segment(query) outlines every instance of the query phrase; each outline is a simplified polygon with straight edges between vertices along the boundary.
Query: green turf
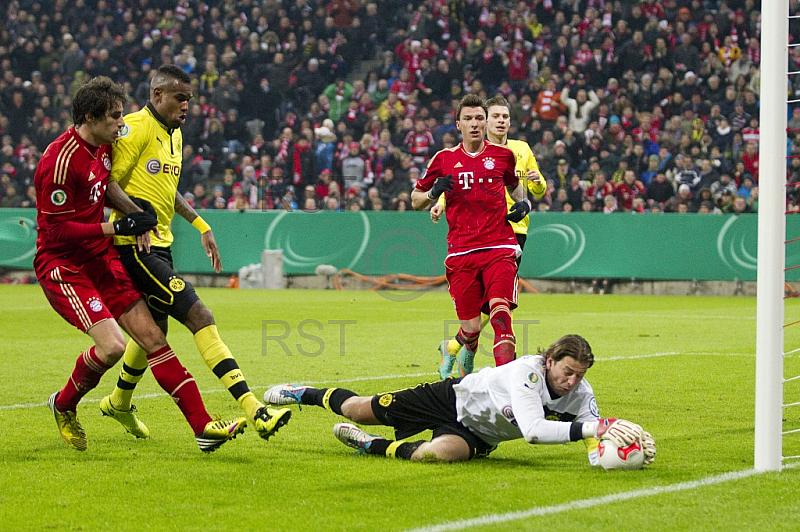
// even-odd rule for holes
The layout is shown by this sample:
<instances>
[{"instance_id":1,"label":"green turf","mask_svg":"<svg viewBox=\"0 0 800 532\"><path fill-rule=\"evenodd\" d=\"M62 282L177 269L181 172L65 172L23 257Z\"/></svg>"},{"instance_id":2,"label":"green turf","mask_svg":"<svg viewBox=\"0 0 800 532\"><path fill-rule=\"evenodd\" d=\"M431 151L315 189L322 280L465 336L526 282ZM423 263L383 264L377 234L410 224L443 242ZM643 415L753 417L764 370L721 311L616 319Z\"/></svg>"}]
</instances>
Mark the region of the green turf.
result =
<instances>
[{"instance_id":1,"label":"green turf","mask_svg":"<svg viewBox=\"0 0 800 532\"><path fill-rule=\"evenodd\" d=\"M313 406L294 411L292 422L267 444L250 430L212 455L201 454L178 410L148 375L140 384L135 402L153 437L136 441L99 413L98 400L112 389L118 370L112 370L77 410L89 437L89 450L79 454L62 443L45 402L50 393L62 387L78 353L89 345L88 339L57 317L36 286L1 286L0 291L0 338L3 385L0 389L0 530L407 530L485 517L476 530L576 530L580 528L671 530L795 530L800 529L799 468L674 491L682 483L753 468L755 300L749 298L523 295L516 315L518 342L531 351L566 333L582 333L593 346L597 362L588 374L603 415L628 418L640 423L656 437L659 452L654 466L636 472L607 472L588 466L583 445L531 446L521 441L503 444L488 459L462 464L419 464L355 455L332 436L330 427L341 418ZM221 334L236 356L252 388L259 396L271 384L287 381L343 386L368 395L435 379L438 362L436 347L446 328L455 333L453 305L445 292L432 292L402 304L374 292L203 290L199 294L214 312ZM198 382L210 412L229 418L240 414L234 402L200 360L189 332L173 321L170 342ZM284 320L290 327L286 353L276 339L285 329L273 323L263 330L263 320ZM637 496L617 502L570 504L627 492ZM786 350L800 346L800 327L786 329ZM795 355L786 359L786 376L800 374L800 359ZM800 436L787 437L785 454L800 454ZM786 412L787 428L799 428L800 409ZM786 321L798 320L800 305L789 300ZM800 400L800 385L786 385L787 400ZM524 519L504 520L515 511L530 511ZM477 356L476 368L490 364L490 357ZM341 326L331 321L350 320L342 341ZM521 320L532 320L525 338ZM642 490L660 488L643 497Z\"/></svg>"}]
</instances>

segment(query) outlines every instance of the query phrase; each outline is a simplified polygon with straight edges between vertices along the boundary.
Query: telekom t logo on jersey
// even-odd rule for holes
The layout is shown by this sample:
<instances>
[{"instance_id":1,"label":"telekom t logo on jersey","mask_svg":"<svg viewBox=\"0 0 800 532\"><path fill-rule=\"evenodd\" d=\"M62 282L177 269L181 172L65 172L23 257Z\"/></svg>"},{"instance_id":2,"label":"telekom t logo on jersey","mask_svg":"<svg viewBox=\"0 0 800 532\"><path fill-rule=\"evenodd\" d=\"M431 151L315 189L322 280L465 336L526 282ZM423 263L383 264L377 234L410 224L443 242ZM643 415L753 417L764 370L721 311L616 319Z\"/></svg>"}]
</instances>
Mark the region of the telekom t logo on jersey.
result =
<instances>
[{"instance_id":1,"label":"telekom t logo on jersey","mask_svg":"<svg viewBox=\"0 0 800 532\"><path fill-rule=\"evenodd\" d=\"M89 194L89 200L92 205L96 204L99 200L102 193L106 188L101 181L97 181L91 188Z\"/></svg>"},{"instance_id":2,"label":"telekom t logo on jersey","mask_svg":"<svg viewBox=\"0 0 800 532\"><path fill-rule=\"evenodd\" d=\"M474 182L474 172L460 172L458 176L459 176L459 184L461 184L463 189L467 190L471 189L472 185Z\"/></svg>"}]
</instances>

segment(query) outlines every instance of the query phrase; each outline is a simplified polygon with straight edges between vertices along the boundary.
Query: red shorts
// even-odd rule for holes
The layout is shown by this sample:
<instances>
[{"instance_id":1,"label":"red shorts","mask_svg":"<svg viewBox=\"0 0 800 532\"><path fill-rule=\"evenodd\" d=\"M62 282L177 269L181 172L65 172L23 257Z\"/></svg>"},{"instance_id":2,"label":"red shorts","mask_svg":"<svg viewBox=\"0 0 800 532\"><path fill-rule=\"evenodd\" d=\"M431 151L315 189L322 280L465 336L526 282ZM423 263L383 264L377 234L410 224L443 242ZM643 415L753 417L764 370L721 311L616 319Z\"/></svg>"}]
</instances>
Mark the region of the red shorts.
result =
<instances>
[{"instance_id":1,"label":"red shorts","mask_svg":"<svg viewBox=\"0 0 800 532\"><path fill-rule=\"evenodd\" d=\"M463 255L450 257L445 260L446 273L450 294L454 302L457 315L460 320L468 320L479 316L484 305L488 308L488 302L495 298L503 299L509 302L512 310L517 307L517 269L515 251L508 249L501 248L473 252Z\"/></svg>"},{"instance_id":2,"label":"red shorts","mask_svg":"<svg viewBox=\"0 0 800 532\"><path fill-rule=\"evenodd\" d=\"M117 252L112 248L110 252L80 265L62 264L52 267L48 267L43 275L38 275L40 284L51 306L68 322L84 332L101 321L112 318L116 319L133 303L141 297L141 293L137 290L120 261Z\"/></svg>"}]
</instances>

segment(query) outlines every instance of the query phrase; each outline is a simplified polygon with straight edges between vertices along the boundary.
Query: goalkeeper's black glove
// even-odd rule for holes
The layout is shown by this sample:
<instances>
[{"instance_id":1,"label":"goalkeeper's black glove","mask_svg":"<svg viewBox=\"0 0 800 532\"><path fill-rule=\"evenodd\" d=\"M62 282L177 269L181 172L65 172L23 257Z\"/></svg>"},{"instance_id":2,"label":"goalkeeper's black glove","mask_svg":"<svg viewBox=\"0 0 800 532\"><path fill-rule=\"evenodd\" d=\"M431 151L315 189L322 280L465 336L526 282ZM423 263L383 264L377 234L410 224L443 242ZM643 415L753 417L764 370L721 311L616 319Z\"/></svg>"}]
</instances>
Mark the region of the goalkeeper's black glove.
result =
<instances>
[{"instance_id":1,"label":"goalkeeper's black glove","mask_svg":"<svg viewBox=\"0 0 800 532\"><path fill-rule=\"evenodd\" d=\"M116 235L125 236L134 236L148 232L157 226L157 219L151 214L147 212L134 212L114 222L113 227Z\"/></svg>"},{"instance_id":2,"label":"goalkeeper's black glove","mask_svg":"<svg viewBox=\"0 0 800 532\"><path fill-rule=\"evenodd\" d=\"M155 210L149 201L141 198L134 197L130 197L131 201L136 205L143 211L148 213L157 219L157 214Z\"/></svg>"},{"instance_id":3,"label":"goalkeeper's black glove","mask_svg":"<svg viewBox=\"0 0 800 532\"><path fill-rule=\"evenodd\" d=\"M443 193L447 191L451 191L453 188L453 181L452 176L448 175L436 179L432 188L428 194L428 198L432 200L436 199Z\"/></svg>"},{"instance_id":4,"label":"goalkeeper's black glove","mask_svg":"<svg viewBox=\"0 0 800 532\"><path fill-rule=\"evenodd\" d=\"M527 215L528 215L531 209L531 205L530 201L526 198L521 201L514 203L505 217L505 219L511 222L515 223L520 221Z\"/></svg>"}]
</instances>

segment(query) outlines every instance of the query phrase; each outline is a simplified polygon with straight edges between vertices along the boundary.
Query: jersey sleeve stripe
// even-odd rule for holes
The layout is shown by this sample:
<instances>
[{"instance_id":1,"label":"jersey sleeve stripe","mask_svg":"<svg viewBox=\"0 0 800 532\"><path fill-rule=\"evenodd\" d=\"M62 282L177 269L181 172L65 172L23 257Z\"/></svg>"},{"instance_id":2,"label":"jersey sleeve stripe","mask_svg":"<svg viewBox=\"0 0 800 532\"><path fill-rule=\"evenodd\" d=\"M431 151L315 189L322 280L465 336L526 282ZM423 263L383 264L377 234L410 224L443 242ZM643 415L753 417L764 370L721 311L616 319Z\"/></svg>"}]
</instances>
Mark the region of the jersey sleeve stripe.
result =
<instances>
[{"instance_id":1,"label":"jersey sleeve stripe","mask_svg":"<svg viewBox=\"0 0 800 532\"><path fill-rule=\"evenodd\" d=\"M54 182L61 185L65 184L70 160L72 156L79 146L77 142L74 138L70 138L65 144L60 151L56 161L54 175Z\"/></svg>"},{"instance_id":2,"label":"jersey sleeve stripe","mask_svg":"<svg viewBox=\"0 0 800 532\"><path fill-rule=\"evenodd\" d=\"M73 210L63 211L54 212L43 210L45 209L40 209L40 212L44 214L52 215L56 215L73 213L75 212L74 208Z\"/></svg>"}]
</instances>

